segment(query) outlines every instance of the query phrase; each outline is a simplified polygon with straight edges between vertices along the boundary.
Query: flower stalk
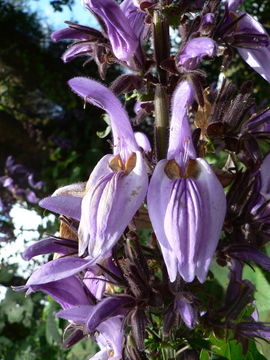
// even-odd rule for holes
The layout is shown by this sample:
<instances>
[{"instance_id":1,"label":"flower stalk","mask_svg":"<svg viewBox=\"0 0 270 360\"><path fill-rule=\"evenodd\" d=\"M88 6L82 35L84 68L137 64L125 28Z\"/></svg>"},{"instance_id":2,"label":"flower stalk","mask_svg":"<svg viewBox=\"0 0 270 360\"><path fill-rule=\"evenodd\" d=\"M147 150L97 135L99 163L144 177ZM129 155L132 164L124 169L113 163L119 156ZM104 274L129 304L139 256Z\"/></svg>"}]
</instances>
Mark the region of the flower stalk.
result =
<instances>
[{"instance_id":1,"label":"flower stalk","mask_svg":"<svg viewBox=\"0 0 270 360\"><path fill-rule=\"evenodd\" d=\"M153 36L154 56L156 64L156 70L158 74L160 83L163 85L167 85L168 74L167 74L166 70L162 69L160 65L165 60L169 58L170 54L170 48L169 27L166 18L162 15L160 10L154 10L153 17Z\"/></svg>"},{"instance_id":2,"label":"flower stalk","mask_svg":"<svg viewBox=\"0 0 270 360\"><path fill-rule=\"evenodd\" d=\"M155 90L155 98L154 102L155 112L155 127L156 141L156 145L157 161L166 157L168 145L168 131L169 123L168 106L168 102L167 98L166 89L163 85L157 83Z\"/></svg>"}]
</instances>

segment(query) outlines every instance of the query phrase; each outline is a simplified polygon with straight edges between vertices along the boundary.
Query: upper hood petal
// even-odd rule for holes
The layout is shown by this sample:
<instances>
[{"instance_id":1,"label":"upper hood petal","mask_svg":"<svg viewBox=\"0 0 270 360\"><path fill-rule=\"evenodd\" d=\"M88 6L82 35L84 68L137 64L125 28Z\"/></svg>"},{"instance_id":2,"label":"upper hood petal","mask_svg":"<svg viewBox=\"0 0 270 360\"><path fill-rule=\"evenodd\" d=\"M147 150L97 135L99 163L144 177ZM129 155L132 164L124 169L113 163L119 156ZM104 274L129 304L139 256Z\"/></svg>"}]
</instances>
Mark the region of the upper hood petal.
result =
<instances>
[{"instance_id":1,"label":"upper hood petal","mask_svg":"<svg viewBox=\"0 0 270 360\"><path fill-rule=\"evenodd\" d=\"M136 50L139 44L139 40L133 31L129 22L118 4L113 0L85 0L86 5L96 14L104 21L107 31L108 36L112 46L113 51L116 57L120 60L125 61L129 60Z\"/></svg>"},{"instance_id":2,"label":"upper hood petal","mask_svg":"<svg viewBox=\"0 0 270 360\"><path fill-rule=\"evenodd\" d=\"M111 90L110 90L101 84L93 80L82 77L77 77L70 80L68 83L72 90L86 101L87 101L105 110L109 114L114 140L114 154L120 153L123 148L127 147L132 152L138 150L138 148L128 116L121 103Z\"/></svg>"},{"instance_id":3,"label":"upper hood petal","mask_svg":"<svg viewBox=\"0 0 270 360\"><path fill-rule=\"evenodd\" d=\"M173 94L172 105L172 115L170 127L169 143L167 159L177 159L180 154L186 153L189 157L194 158L196 157L195 149L194 149L191 138L191 132L188 119L188 109L194 101L194 90L192 84L187 81L182 81L177 87Z\"/></svg>"}]
</instances>

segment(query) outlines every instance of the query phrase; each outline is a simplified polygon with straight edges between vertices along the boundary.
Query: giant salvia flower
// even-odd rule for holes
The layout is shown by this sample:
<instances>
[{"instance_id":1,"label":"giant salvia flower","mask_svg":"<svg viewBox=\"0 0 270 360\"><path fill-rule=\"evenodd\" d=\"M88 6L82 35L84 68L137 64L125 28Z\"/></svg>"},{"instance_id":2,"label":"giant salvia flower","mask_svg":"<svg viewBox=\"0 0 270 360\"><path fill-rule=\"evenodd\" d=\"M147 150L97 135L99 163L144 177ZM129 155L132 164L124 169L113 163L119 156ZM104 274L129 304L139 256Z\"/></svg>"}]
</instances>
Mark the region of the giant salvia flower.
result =
<instances>
[{"instance_id":1,"label":"giant salvia flower","mask_svg":"<svg viewBox=\"0 0 270 360\"><path fill-rule=\"evenodd\" d=\"M78 77L70 80L69 84L73 91L82 97L87 101L103 109L109 114L111 123L114 144L113 155L107 155L102 158L96 166L91 174L86 186L86 192L82 202L82 211L79 229L79 254L83 254L87 247L89 255L95 258L106 255L120 237L136 212L142 203L146 194L148 183L147 175L142 154L137 143L126 112L117 98L109 89L95 81L86 78Z\"/></svg>"},{"instance_id":2,"label":"giant salvia flower","mask_svg":"<svg viewBox=\"0 0 270 360\"><path fill-rule=\"evenodd\" d=\"M270 82L270 72L269 68L270 56L270 38L263 26L254 18L245 12L237 10L238 7L244 0L226 0L229 12L226 21L226 27L231 22L236 22L233 26L233 30L228 30L232 35L231 39L233 40L232 46L237 47L239 53L244 60L267 81ZM236 20L237 16L239 20Z\"/></svg>"},{"instance_id":3,"label":"giant salvia flower","mask_svg":"<svg viewBox=\"0 0 270 360\"><path fill-rule=\"evenodd\" d=\"M194 89L188 81L182 81L175 90L172 102L172 117L170 127L169 147L166 159L159 161L154 171L149 187L147 200L150 218L162 251L169 275L171 281L175 281L178 272L186 282L191 282L196 275L200 282L205 281L210 263L217 245L225 214L226 206L224 191L212 170L205 160L197 157L192 142L187 112L194 99Z\"/></svg>"},{"instance_id":4,"label":"giant salvia flower","mask_svg":"<svg viewBox=\"0 0 270 360\"><path fill-rule=\"evenodd\" d=\"M83 0L87 8L95 13L104 23L106 27L108 37L110 41L114 54L119 60L126 61L130 60L130 59L137 49L140 43L140 35L142 31L144 22L144 18L146 14L141 11L133 4L132 0L126 0L119 6L115 0Z\"/></svg>"}]
</instances>

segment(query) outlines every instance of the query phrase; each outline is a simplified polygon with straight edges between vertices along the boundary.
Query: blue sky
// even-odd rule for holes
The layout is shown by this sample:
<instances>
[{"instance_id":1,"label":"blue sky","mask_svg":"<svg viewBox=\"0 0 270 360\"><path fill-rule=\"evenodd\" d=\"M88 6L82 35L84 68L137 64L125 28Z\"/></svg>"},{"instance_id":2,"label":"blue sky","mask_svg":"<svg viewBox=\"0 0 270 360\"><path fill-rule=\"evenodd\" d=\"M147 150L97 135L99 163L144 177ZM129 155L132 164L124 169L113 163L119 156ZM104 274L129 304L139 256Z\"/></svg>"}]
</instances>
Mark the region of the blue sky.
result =
<instances>
[{"instance_id":1,"label":"blue sky","mask_svg":"<svg viewBox=\"0 0 270 360\"><path fill-rule=\"evenodd\" d=\"M60 28L64 26L64 20L75 21L82 25L86 25L94 27L98 27L97 23L94 16L90 12L86 10L82 4L81 0L75 0L71 11L67 6L64 7L62 12L54 12L53 8L50 4L50 0L30 0L28 3L29 7L32 12L36 12L41 20L45 26L48 25L55 30Z\"/></svg>"}]
</instances>

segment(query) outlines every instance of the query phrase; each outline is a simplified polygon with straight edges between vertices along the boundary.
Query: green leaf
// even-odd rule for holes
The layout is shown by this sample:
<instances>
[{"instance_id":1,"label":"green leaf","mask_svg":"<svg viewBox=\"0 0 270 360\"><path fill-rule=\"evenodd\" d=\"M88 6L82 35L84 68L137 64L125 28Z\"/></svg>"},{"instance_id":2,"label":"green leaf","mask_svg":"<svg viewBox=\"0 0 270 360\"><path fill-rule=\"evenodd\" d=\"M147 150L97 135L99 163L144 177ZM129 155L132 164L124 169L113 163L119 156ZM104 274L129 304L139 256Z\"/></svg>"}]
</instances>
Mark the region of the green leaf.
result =
<instances>
[{"instance_id":1,"label":"green leaf","mask_svg":"<svg viewBox=\"0 0 270 360\"><path fill-rule=\"evenodd\" d=\"M205 349L201 350L201 351L199 360L207 360L211 359L209 357L209 352L206 350Z\"/></svg>"},{"instance_id":2,"label":"green leaf","mask_svg":"<svg viewBox=\"0 0 270 360\"><path fill-rule=\"evenodd\" d=\"M9 323L18 323L22 322L26 327L30 327L33 310L33 304L31 298L25 298L25 294L21 292L15 292L8 288L5 299L1 303L1 312L6 315Z\"/></svg>"},{"instance_id":3,"label":"green leaf","mask_svg":"<svg viewBox=\"0 0 270 360\"><path fill-rule=\"evenodd\" d=\"M104 131L97 131L96 133L99 138L104 138L109 135L109 134L111 131L111 125L109 116L106 114L105 114L102 116L102 120L108 125Z\"/></svg>"},{"instance_id":4,"label":"green leaf","mask_svg":"<svg viewBox=\"0 0 270 360\"><path fill-rule=\"evenodd\" d=\"M266 279L264 275L262 270L258 267L253 265L253 269L248 266L244 266L243 278L249 280L255 285L256 289L255 294L256 306L260 314L266 311L269 311L270 307L270 296L269 298L270 290L270 285Z\"/></svg>"},{"instance_id":5,"label":"green leaf","mask_svg":"<svg viewBox=\"0 0 270 360\"><path fill-rule=\"evenodd\" d=\"M246 357L246 360L265 360L269 359L269 356L265 357L259 352L257 348L260 343L257 343L257 347L256 348L256 343L253 341L249 341L249 345L248 350ZM269 348L269 343L268 346Z\"/></svg>"},{"instance_id":6,"label":"green leaf","mask_svg":"<svg viewBox=\"0 0 270 360\"><path fill-rule=\"evenodd\" d=\"M62 342L61 335L59 329L59 319L55 317L55 314L56 308L54 303L49 303L45 310L47 312L46 317L46 329L45 333L47 341L51 346L54 343L61 344Z\"/></svg>"},{"instance_id":7,"label":"green leaf","mask_svg":"<svg viewBox=\"0 0 270 360\"><path fill-rule=\"evenodd\" d=\"M107 126L105 130L103 131L97 131L96 133L99 138L104 138L110 134L111 130L111 126Z\"/></svg>"},{"instance_id":8,"label":"green leaf","mask_svg":"<svg viewBox=\"0 0 270 360\"><path fill-rule=\"evenodd\" d=\"M210 270L214 275L214 277L223 288L226 289L228 285L229 281L228 274L229 274L229 270L227 267L223 267L217 264L217 263L214 259L211 264Z\"/></svg>"}]
</instances>

